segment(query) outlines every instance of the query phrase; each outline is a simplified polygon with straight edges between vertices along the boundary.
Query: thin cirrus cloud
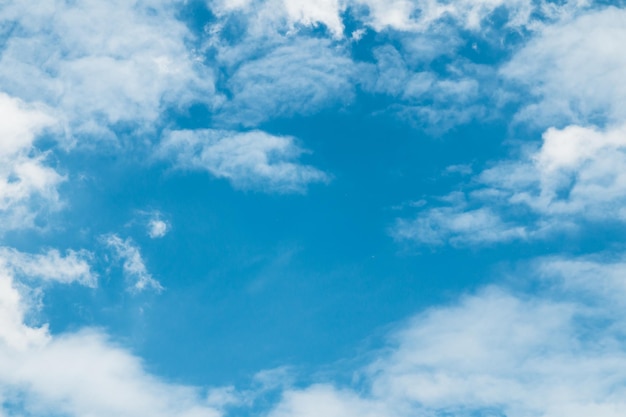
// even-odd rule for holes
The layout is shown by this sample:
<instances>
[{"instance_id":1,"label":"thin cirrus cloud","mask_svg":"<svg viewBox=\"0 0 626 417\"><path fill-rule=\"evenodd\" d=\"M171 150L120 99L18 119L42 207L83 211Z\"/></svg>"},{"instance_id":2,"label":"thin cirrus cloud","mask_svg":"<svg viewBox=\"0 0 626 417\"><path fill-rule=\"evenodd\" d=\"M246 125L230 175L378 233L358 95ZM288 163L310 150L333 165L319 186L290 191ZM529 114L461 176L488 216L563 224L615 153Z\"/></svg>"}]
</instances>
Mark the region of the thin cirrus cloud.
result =
<instances>
[{"instance_id":1,"label":"thin cirrus cloud","mask_svg":"<svg viewBox=\"0 0 626 417\"><path fill-rule=\"evenodd\" d=\"M329 176L316 168L298 163L297 159L304 151L297 144L293 137L285 136L276 136L260 131L241 132L208 129L204 130L194 130L172 131L164 137L157 150L157 157L171 160L176 168L184 170L204 170L217 177L229 180L234 187L242 189L251 189L272 192L304 192L309 184L329 181Z\"/></svg>"}]
</instances>

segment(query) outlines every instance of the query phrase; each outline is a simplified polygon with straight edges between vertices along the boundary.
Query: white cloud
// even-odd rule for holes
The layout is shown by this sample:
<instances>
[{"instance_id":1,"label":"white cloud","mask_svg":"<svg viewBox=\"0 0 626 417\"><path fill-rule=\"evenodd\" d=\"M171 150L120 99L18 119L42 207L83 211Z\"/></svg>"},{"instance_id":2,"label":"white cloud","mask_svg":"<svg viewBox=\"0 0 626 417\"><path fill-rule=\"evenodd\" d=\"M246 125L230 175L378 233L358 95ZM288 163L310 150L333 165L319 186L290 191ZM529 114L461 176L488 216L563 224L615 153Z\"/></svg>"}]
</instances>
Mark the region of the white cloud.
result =
<instances>
[{"instance_id":1,"label":"white cloud","mask_svg":"<svg viewBox=\"0 0 626 417\"><path fill-rule=\"evenodd\" d=\"M104 236L104 242L114 251L115 255L123 261L123 270L125 275L132 283L131 289L135 291L143 291L148 289L152 289L160 292L163 288L159 282L153 278L148 271L139 249L129 237L125 240L114 234Z\"/></svg>"},{"instance_id":2,"label":"white cloud","mask_svg":"<svg viewBox=\"0 0 626 417\"><path fill-rule=\"evenodd\" d=\"M75 251L69 249L64 257L55 249L51 249L41 254L27 254L8 247L0 247L0 264L15 275L37 278L44 280L60 282L65 284L76 282L82 285L93 287L97 286L97 276L91 269L90 261L92 260L93 254L85 250Z\"/></svg>"},{"instance_id":3,"label":"white cloud","mask_svg":"<svg viewBox=\"0 0 626 417\"><path fill-rule=\"evenodd\" d=\"M489 244L527 238L529 233L524 226L512 224L503 221L498 215L488 208L467 209L465 205L455 205L448 207L441 207L433 208L411 220L399 219L392 231L393 236L399 240L408 240L415 241L428 245L441 245L447 243L454 245L477 244Z\"/></svg>"},{"instance_id":4,"label":"white cloud","mask_svg":"<svg viewBox=\"0 0 626 417\"><path fill-rule=\"evenodd\" d=\"M47 130L55 127L56 121L44 106L27 103L0 93L0 111L2 118L0 125L0 206L1 231L17 229L34 226L37 216L43 212L56 208L60 205L57 187L64 178L52 168L45 165L47 155L38 151L35 146L36 139Z\"/></svg>"},{"instance_id":5,"label":"white cloud","mask_svg":"<svg viewBox=\"0 0 626 417\"><path fill-rule=\"evenodd\" d=\"M222 82L227 99L222 104L215 119L224 125L257 126L268 119L310 113L325 107L352 102L355 88L362 86L366 92L384 92L401 98L397 111L406 119L431 126L445 126L441 130L485 116L491 106L477 105L476 101L484 96L483 92L498 81L494 70L476 72L467 68L451 68L450 73L443 76L424 70L423 63L452 53L466 42L458 36L459 28L479 32L484 24L489 30L495 25L491 18L499 9L507 13L509 28L534 27L547 20L562 19L574 10L583 10L586 2L568 1L558 5L528 0L505 1L501 0L425 1L333 0L298 1L269 0L265 1L209 2L219 21L211 26L204 46L215 58L214 63L224 75ZM350 13L361 34L367 25L379 32L393 31L404 47L401 54L388 44L375 51L376 66L355 59L351 53L351 41L343 38L343 13ZM299 30L300 26L321 25L328 27L334 38ZM489 99L502 100L502 92Z\"/></svg>"},{"instance_id":6,"label":"white cloud","mask_svg":"<svg viewBox=\"0 0 626 417\"><path fill-rule=\"evenodd\" d=\"M523 110L519 116L523 121L546 126L554 125L556 120L560 123L593 124L604 123L614 124L626 121L626 87L622 81L622 76L626 70L626 46L622 40L626 35L626 10L613 7L609 7L602 10L582 15L576 19L568 19L561 23L546 26L542 31L514 56L510 62L502 68L502 75L527 87L532 95L529 101L535 101Z\"/></svg>"},{"instance_id":7,"label":"white cloud","mask_svg":"<svg viewBox=\"0 0 626 417\"><path fill-rule=\"evenodd\" d=\"M625 35L626 10L609 7L579 15L566 16L556 23L541 26L534 38L501 69L501 75L525 85L532 95L523 102L532 102L518 113L518 119L543 126L567 126L546 129L539 146L528 145L520 151L519 159L501 161L474 177L464 198L446 207L435 207L422 210L415 220L400 220L395 231L396 236L428 244L506 241L515 238L540 238L558 231L577 228L584 222L623 222L626 218L626 139L624 103L626 94L620 77L626 67L621 40ZM484 233L486 228L494 233Z\"/></svg>"},{"instance_id":8,"label":"white cloud","mask_svg":"<svg viewBox=\"0 0 626 417\"><path fill-rule=\"evenodd\" d=\"M164 382L147 373L138 358L113 343L103 334L95 330L85 329L77 333L51 334L45 325L41 327L31 327L24 322L28 307L9 271L0 267L0 356L6 360L0 361L0 397L3 403L0 409L11 410L10 415L21 412L10 407L21 407L24 415L54 415L107 417L113 415L123 417L153 416L218 417L220 413L207 405L197 389ZM34 261L36 265L41 260L33 258L25 261ZM69 277L58 282L70 282Z\"/></svg>"},{"instance_id":9,"label":"white cloud","mask_svg":"<svg viewBox=\"0 0 626 417\"><path fill-rule=\"evenodd\" d=\"M165 236L169 230L169 225L163 220L156 218L149 220L148 227L148 234L151 238L155 239L156 238L160 238Z\"/></svg>"},{"instance_id":10,"label":"white cloud","mask_svg":"<svg viewBox=\"0 0 626 417\"><path fill-rule=\"evenodd\" d=\"M303 192L308 184L328 181L328 176L315 168L297 163L297 158L304 152L296 143L294 138L286 136L276 136L260 131L238 132L206 129L208 130L190 130L170 132L163 140L157 152L161 158L171 159L178 169L205 170L219 178L227 178L236 188L249 189L256 189L273 192Z\"/></svg>"},{"instance_id":11,"label":"white cloud","mask_svg":"<svg viewBox=\"0 0 626 417\"><path fill-rule=\"evenodd\" d=\"M378 47L372 51L376 63L361 67L360 79L362 90L371 93L381 93L394 97L394 103L388 108L401 119L436 134L444 132L456 126L470 122L476 119L484 120L497 114L500 104L505 101L500 92L486 98L483 91L499 91L497 75L494 69L485 65L477 65L463 59L456 59L443 70L437 72L424 68L423 62L435 56L440 56L458 47L456 39L452 38L444 42L428 39L419 41L431 44L438 44L435 51L412 51L418 41L413 40L399 49L389 45Z\"/></svg>"},{"instance_id":12,"label":"white cloud","mask_svg":"<svg viewBox=\"0 0 626 417\"><path fill-rule=\"evenodd\" d=\"M499 287L488 287L449 305L432 308L418 315L392 334L388 347L376 355L369 365L357 373L358 389L337 386L328 383L289 389L269 416L274 417L310 417L320 411L329 416L430 416L447 415L464 416L483 415L523 417L540 415L546 417L620 416L626 408L626 347L623 336L624 327L623 302L614 310L615 303L605 304L605 297L624 298L624 278L607 272L606 266L597 264L575 272L581 278L570 282L570 274L579 259L564 260L556 267L553 258L537 262L529 278L533 281L549 270L562 277L542 282L543 291L536 295L519 293ZM588 293L588 286L609 287L611 291ZM570 268L563 267L568 262L573 262Z\"/></svg>"},{"instance_id":13,"label":"white cloud","mask_svg":"<svg viewBox=\"0 0 626 417\"><path fill-rule=\"evenodd\" d=\"M619 311L626 306L626 299L624 295L626 291L626 259L623 254L610 256L602 253L593 255L574 258L559 256L546 257L536 264L536 268L542 278L550 282L556 282L559 288L566 293L579 292L583 291L594 299L600 301L599 308L603 309L611 316L623 314Z\"/></svg>"},{"instance_id":14,"label":"white cloud","mask_svg":"<svg viewBox=\"0 0 626 417\"><path fill-rule=\"evenodd\" d=\"M183 106L193 100L211 101L213 93L212 77L209 70L196 63L196 58L185 43L191 36L183 23L177 19L178 2L166 0L117 0L111 1L83 0L72 2L45 0L34 6L21 2L8 2L0 12L0 22L7 27L13 27L3 44L3 52L0 58L0 89L28 101L42 101L54 108L70 129L70 134L89 133L99 138L107 135L109 126L122 122L146 128L158 118L165 106Z\"/></svg>"},{"instance_id":15,"label":"white cloud","mask_svg":"<svg viewBox=\"0 0 626 417\"><path fill-rule=\"evenodd\" d=\"M311 0L306 2L301 0L278 0L256 1L250 0L224 1L211 1L212 9L219 15L234 11L256 11L269 26L282 21L288 26L292 27L297 25L310 26L325 25L333 36L338 38L343 35L344 27L341 15L347 10L378 32L390 29L400 31L424 32L430 30L439 22L450 19L463 28L474 30L478 30L487 18L497 9L506 9L509 13L509 26L518 27L530 23L532 12L551 15L574 4L580 7L587 2L573 1L546 9L541 2L534 2L530 0L515 0L511 1L497 0L461 0L453 2L429 0Z\"/></svg>"},{"instance_id":16,"label":"white cloud","mask_svg":"<svg viewBox=\"0 0 626 417\"><path fill-rule=\"evenodd\" d=\"M543 143L540 149L519 162L499 164L481 174L481 181L493 188L509 194L509 202L516 204L525 204L534 211L543 215L573 215L598 220L610 218L624 218L622 206L626 200L626 127L622 126L604 131L594 128L575 126L569 126L563 129L549 129L543 136Z\"/></svg>"},{"instance_id":17,"label":"white cloud","mask_svg":"<svg viewBox=\"0 0 626 417\"><path fill-rule=\"evenodd\" d=\"M575 0L556 3L543 1L521 0L458 0L453 2L434 0L352 0L346 2L357 10L366 7L366 12L358 16L377 31L391 30L416 32L437 31L450 22L464 29L475 31L488 28L493 23L489 18L500 9L507 12L507 18L506 25L512 28L534 27L543 19L558 19L584 8L590 3L585 0Z\"/></svg>"},{"instance_id":18,"label":"white cloud","mask_svg":"<svg viewBox=\"0 0 626 417\"><path fill-rule=\"evenodd\" d=\"M320 23L326 26L333 35L338 38L343 36L344 26L340 15L342 8L339 0L282 0L289 20L305 25L314 26Z\"/></svg>"},{"instance_id":19,"label":"white cloud","mask_svg":"<svg viewBox=\"0 0 626 417\"><path fill-rule=\"evenodd\" d=\"M323 24L334 38L342 37L344 28L341 13L345 8L345 2L340 0L234 0L210 0L209 4L213 12L221 17L229 13L242 13L251 19L252 29L256 35L266 34L277 29L292 31L297 31L297 27L317 27Z\"/></svg>"},{"instance_id":20,"label":"white cloud","mask_svg":"<svg viewBox=\"0 0 626 417\"><path fill-rule=\"evenodd\" d=\"M473 189L465 195L451 199L448 206L424 209L415 220L400 220L394 232L397 237L427 244L458 243L485 243L515 239L540 238L557 231L573 228L582 220L593 222L626 222L626 211L623 207L626 203L626 127L621 126L605 130L589 127L569 126L563 129L549 129L544 133L542 146L524 153L519 160L501 161L473 178Z\"/></svg>"},{"instance_id":21,"label":"white cloud","mask_svg":"<svg viewBox=\"0 0 626 417\"><path fill-rule=\"evenodd\" d=\"M341 387L328 383L317 383L301 389L287 384L279 401L267 414L271 417L311 417L321 414L340 417L395 417L449 414L468 417L474 414L520 416L541 415L547 417L600 415L609 417L619 416L625 407L626 347L624 343L624 263L588 258L547 258L536 262L529 272L543 280L543 292L535 295L516 293L503 288L489 287L451 304L432 308L416 316L391 335L388 347L374 355L370 364L356 372L356 381L361 388ZM214 407L250 407L254 400L249 392L239 393L229 387L210 391L205 401L196 389L166 383L146 373L138 359L95 330L57 335L50 334L46 327L30 327L23 322L27 307L10 274L3 268L0 281L0 354L12 360L0 363L0 393L7 403L18 397L29 414L59 413L71 416L135 416L139 415L205 417L222 415Z\"/></svg>"}]
</instances>

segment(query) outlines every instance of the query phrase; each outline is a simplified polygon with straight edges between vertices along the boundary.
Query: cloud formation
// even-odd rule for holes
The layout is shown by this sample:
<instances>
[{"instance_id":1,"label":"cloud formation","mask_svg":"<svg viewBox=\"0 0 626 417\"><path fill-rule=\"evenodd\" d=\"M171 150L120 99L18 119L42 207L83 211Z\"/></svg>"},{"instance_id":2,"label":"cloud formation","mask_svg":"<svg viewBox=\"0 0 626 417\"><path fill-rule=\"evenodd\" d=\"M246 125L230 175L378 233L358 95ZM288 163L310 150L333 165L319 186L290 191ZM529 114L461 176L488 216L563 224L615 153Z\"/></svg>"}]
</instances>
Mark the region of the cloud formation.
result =
<instances>
[{"instance_id":1,"label":"cloud formation","mask_svg":"<svg viewBox=\"0 0 626 417\"><path fill-rule=\"evenodd\" d=\"M57 249L51 249L41 254L27 254L8 247L0 247L0 264L8 271L17 276L22 276L40 279L46 281L52 281L67 284L75 282L88 287L97 287L97 275L92 271L90 262L93 258L93 253L83 250L75 251L69 249L63 257Z\"/></svg>"},{"instance_id":2,"label":"cloud formation","mask_svg":"<svg viewBox=\"0 0 626 417\"><path fill-rule=\"evenodd\" d=\"M57 187L65 179L56 170L46 164L46 154L37 150L35 143L39 136L56 125L57 121L50 113L49 109L40 104L29 104L0 92L0 112L3 116L3 120L0 124L0 232L17 229L34 227L39 215L59 207L60 203Z\"/></svg>"},{"instance_id":3,"label":"cloud formation","mask_svg":"<svg viewBox=\"0 0 626 417\"><path fill-rule=\"evenodd\" d=\"M1 409L11 415L43 415L58 414L74 416L88 415L102 417L114 415L125 417L144 415L158 416L217 417L220 413L206 404L197 389L166 383L147 373L139 359L124 349L114 344L100 330L84 329L76 333L52 335L46 325L35 327L26 323L25 318L31 308L18 286L10 270L0 264L0 356L4 359L0 363L0 397L2 401ZM43 263L41 257L20 258L30 265L20 268L22 273L48 277L42 273L50 264ZM55 281L65 283L75 280L76 267L58 269ZM71 253L64 261L75 266ZM90 281L78 280L90 286Z\"/></svg>"},{"instance_id":4,"label":"cloud formation","mask_svg":"<svg viewBox=\"0 0 626 417\"><path fill-rule=\"evenodd\" d=\"M178 169L191 170L204 170L219 178L227 178L235 188L252 189L273 192L304 192L308 184L319 182L326 182L330 179L326 174L313 167L299 164L296 159L304 152L297 144L293 137L285 136L276 136L260 131L241 132L207 129L205 130L192 130L172 131L164 138L159 147L157 153L161 158L171 159Z\"/></svg>"},{"instance_id":5,"label":"cloud formation","mask_svg":"<svg viewBox=\"0 0 626 417\"><path fill-rule=\"evenodd\" d=\"M518 52L513 57L501 70L503 76L520 84L534 96L517 117L522 121L546 127L556 125L561 127L565 124L595 124L601 126L620 124L626 120L626 111L623 104L626 99L626 88L620 79L626 69L625 46L621 41L626 35L626 10L610 6L572 19L546 26Z\"/></svg>"},{"instance_id":6,"label":"cloud formation","mask_svg":"<svg viewBox=\"0 0 626 417\"><path fill-rule=\"evenodd\" d=\"M0 232L41 226L46 213L63 207L58 188L67 178L51 161L50 154L78 143L86 146L122 135L154 149L148 150L178 170L201 171L229 181L234 188L279 193L304 193L310 184L330 182L330 175L299 160L306 151L293 136L268 134L259 127L272 119L311 114L325 108L349 105L360 93L393 97L397 114L444 128L485 116L484 89L491 78L515 91L530 92L517 116L519 121L537 120L544 132L541 143L523 148L519 157L500 161L476 175L462 192L449 193L437 207L425 207L415 218L398 220L394 236L428 245L493 243L537 238L587 222L626 221L626 153L623 74L624 11L610 7L579 17L587 1L548 2L525 0L408 1L404 0L245 0L209 2L214 18L197 39L178 17L183 3L171 0L43 1L36 5L6 1L0 12L0 23L8 29L0 59ZM390 336L389 346L361 370L355 386L315 380L311 386L287 387L268 413L268 417L377 417L505 415L513 417L621 416L626 407L623 282L624 261L588 256L579 258L551 257L536 261L528 280L541 289L539 293L521 292L501 285L482 289L446 306L435 306L411 319ZM95 288L98 279L91 266L92 252L48 249L30 255L4 245L0 249L0 358L0 402L7 415L218 417L224 413L218 409L238 402L248 408L253 401L229 388L210 392L166 382L147 372L140 359L95 328L60 334L27 319L37 305L28 295L46 285L75 283ZM534 36L500 70L446 57L460 46L457 33L490 33L497 25ZM161 290L133 239L110 234L103 241L121 264L131 291ZM186 130L171 125L159 139L146 139L141 133L162 131L161 119L168 110L185 110L194 103L206 106L212 114L202 129ZM353 46L369 31L376 31L376 46L365 59ZM170 226L157 216L147 224L150 238L164 237ZM38 139L51 139L50 152L37 148ZM432 61L445 56L445 69L436 71Z\"/></svg>"},{"instance_id":7,"label":"cloud formation","mask_svg":"<svg viewBox=\"0 0 626 417\"><path fill-rule=\"evenodd\" d=\"M501 161L473 178L473 186L470 192L450 194L444 207L425 208L412 220L401 219L394 228L394 235L400 239L409 239L425 244L442 244L448 242L455 244L489 243L522 239L542 238L558 231L574 228L583 221L595 223L626 221L626 214L623 207L626 202L626 129L622 126L605 130L576 126L569 126L563 129L548 129L543 136L543 142L539 148L525 153L519 160Z\"/></svg>"},{"instance_id":8,"label":"cloud formation","mask_svg":"<svg viewBox=\"0 0 626 417\"><path fill-rule=\"evenodd\" d=\"M29 102L43 102L53 108L68 130L70 143L83 133L92 139L111 139L110 127L124 122L144 129L158 119L162 110L170 106L180 106L191 101L212 101L213 84L211 72L196 63L196 58L185 42L192 37L189 31L177 18L178 2L166 0L101 1L87 0L72 2L46 0L34 6L20 2L7 2L0 12L0 22L13 29L5 40L0 61L0 90Z\"/></svg>"},{"instance_id":9,"label":"cloud formation","mask_svg":"<svg viewBox=\"0 0 626 417\"><path fill-rule=\"evenodd\" d=\"M131 238L123 239L116 234L104 236L104 243L113 250L115 256L123 262L123 271L127 279L130 283L130 290L139 292L150 289L160 292L163 288L159 282L152 277L147 268L144 261L139 248L136 246Z\"/></svg>"},{"instance_id":10,"label":"cloud formation","mask_svg":"<svg viewBox=\"0 0 626 417\"><path fill-rule=\"evenodd\" d=\"M514 416L540 415L545 417L602 415L608 417L621 415L626 406L623 376L626 372L626 351L623 336L623 302L616 304L624 295L624 282L616 273L624 268L623 263L605 264L586 259L552 258L537 261L528 279L541 282L545 290L538 294L522 293L501 287L488 287L449 305L434 307L414 317L391 336L389 346L358 374L359 389L322 382L304 388L287 390L281 401L269 415L273 417L311 417L321 410L328 416L389 416L442 415L471 416L475 415ZM588 292L589 286L604 290Z\"/></svg>"},{"instance_id":11,"label":"cloud formation","mask_svg":"<svg viewBox=\"0 0 626 417\"><path fill-rule=\"evenodd\" d=\"M168 233L170 226L165 221L158 218L154 218L149 220L148 225L148 234L152 239L164 237Z\"/></svg>"}]
</instances>

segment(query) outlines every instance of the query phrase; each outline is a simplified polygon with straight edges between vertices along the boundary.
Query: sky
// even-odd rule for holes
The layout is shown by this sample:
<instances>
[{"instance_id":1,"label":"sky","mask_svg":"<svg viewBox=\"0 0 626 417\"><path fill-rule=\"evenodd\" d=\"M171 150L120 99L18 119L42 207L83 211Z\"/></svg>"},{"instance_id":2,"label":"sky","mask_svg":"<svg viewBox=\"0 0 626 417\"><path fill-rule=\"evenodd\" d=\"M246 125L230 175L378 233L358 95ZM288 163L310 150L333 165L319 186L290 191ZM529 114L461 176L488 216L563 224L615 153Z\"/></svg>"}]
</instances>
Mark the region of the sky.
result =
<instances>
[{"instance_id":1,"label":"sky","mask_svg":"<svg viewBox=\"0 0 626 417\"><path fill-rule=\"evenodd\" d=\"M614 417L626 415L626 88L626 5L621 1L541 0L0 0L0 417Z\"/></svg>"}]
</instances>

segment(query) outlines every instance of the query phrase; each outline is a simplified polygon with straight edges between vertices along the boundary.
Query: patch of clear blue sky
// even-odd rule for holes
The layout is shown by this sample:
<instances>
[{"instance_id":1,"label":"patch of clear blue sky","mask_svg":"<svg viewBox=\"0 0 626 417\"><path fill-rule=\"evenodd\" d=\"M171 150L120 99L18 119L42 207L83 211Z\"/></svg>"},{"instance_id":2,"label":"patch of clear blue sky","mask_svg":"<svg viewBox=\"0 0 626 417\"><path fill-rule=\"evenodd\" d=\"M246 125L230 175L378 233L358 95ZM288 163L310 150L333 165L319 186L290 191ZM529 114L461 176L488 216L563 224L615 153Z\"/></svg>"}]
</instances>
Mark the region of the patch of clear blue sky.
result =
<instances>
[{"instance_id":1,"label":"patch of clear blue sky","mask_svg":"<svg viewBox=\"0 0 626 417\"><path fill-rule=\"evenodd\" d=\"M226 181L201 172L176 172L159 163L139 162L130 154L108 153L56 154L61 166L85 176L64 192L71 204L62 214L68 229L31 239L30 231L10 235L7 242L25 250L31 241L55 246L90 249L99 254L95 262L101 278L100 290L60 286L46 292L45 314L54 333L87 325L102 326L146 360L148 368L163 376L199 385L245 384L256 371L287 365L313 370L357 355L367 347L377 347L387 326L440 302L499 278L499 267L542 254L554 241L519 243L474 249L405 247L393 241L388 232L397 216L412 213L405 203L453 192L461 181L458 175L442 175L447 165L472 164L476 170L509 153L503 142L514 136L509 124L514 108L503 109L503 114L488 122L477 120L434 136L384 110L395 98L358 92L352 104L339 106L331 105L316 114L270 120L260 127L270 133L295 136L313 153L304 155L303 161L333 175L329 185L312 185L306 195L286 195L234 190ZM133 239L141 249L150 272L167 288L160 294L133 295L125 291L120 267L110 267L97 236L111 232ZM466 37L457 54L473 62L493 64L507 58L508 49L493 49L483 40ZM149 240L137 211L160 210L172 224L172 231L162 239ZM170 124L181 127L212 127L210 110L197 105L186 114L171 112ZM197 32L212 15L197 2L192 2L184 15ZM594 250L594 239L573 236L565 250L578 253ZM366 61L373 46L391 40L367 35L354 55ZM429 66L442 72L445 64L459 56L447 56ZM485 55L476 56L475 42L480 42ZM530 132L528 140L539 140L538 132ZM607 229L605 237L619 232Z\"/></svg>"}]
</instances>

